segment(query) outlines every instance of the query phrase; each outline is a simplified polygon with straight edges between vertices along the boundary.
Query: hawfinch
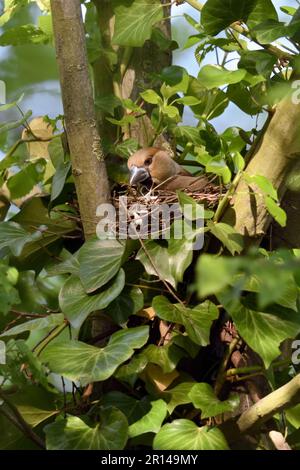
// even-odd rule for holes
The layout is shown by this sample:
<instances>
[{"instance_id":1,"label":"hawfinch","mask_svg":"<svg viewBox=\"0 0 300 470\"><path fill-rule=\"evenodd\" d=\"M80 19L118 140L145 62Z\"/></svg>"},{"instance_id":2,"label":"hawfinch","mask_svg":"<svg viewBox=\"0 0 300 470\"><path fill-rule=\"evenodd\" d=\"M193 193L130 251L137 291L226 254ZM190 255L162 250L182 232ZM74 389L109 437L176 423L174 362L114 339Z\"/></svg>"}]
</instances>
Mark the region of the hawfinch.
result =
<instances>
[{"instance_id":1,"label":"hawfinch","mask_svg":"<svg viewBox=\"0 0 300 470\"><path fill-rule=\"evenodd\" d=\"M149 180L161 189L172 191L175 191L179 189L187 189L193 191L200 191L208 184L208 180L205 176L195 177L193 176L171 158L167 151L152 147L140 149L129 158L127 163L130 173L130 185L135 185L138 183L147 183Z\"/></svg>"}]
</instances>

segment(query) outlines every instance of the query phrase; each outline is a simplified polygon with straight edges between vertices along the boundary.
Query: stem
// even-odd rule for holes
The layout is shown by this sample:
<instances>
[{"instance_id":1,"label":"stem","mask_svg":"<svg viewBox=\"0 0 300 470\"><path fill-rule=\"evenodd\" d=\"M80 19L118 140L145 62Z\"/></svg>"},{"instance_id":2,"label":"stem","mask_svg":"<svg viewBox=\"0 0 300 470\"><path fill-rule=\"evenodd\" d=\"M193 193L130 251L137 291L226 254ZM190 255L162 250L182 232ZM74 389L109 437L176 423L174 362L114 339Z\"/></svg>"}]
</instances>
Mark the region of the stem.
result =
<instances>
[{"instance_id":1,"label":"stem","mask_svg":"<svg viewBox=\"0 0 300 470\"><path fill-rule=\"evenodd\" d=\"M8 419L17 427L22 431L24 435L34 442L37 446L44 450L46 449L45 444L43 440L36 434L22 416L15 405L10 402L0 388L0 397L7 406L11 411L13 416L11 416L9 412L8 414L1 406L0 410L3 414Z\"/></svg>"},{"instance_id":2,"label":"stem","mask_svg":"<svg viewBox=\"0 0 300 470\"><path fill-rule=\"evenodd\" d=\"M38 356L48 344L64 330L68 325L67 319L63 324L56 327L39 343L37 344L33 350L36 354Z\"/></svg>"},{"instance_id":3,"label":"stem","mask_svg":"<svg viewBox=\"0 0 300 470\"><path fill-rule=\"evenodd\" d=\"M227 374L225 374L225 371L231 356L234 351L234 350L239 342L239 338L236 338L232 340L232 341L229 345L226 352L225 353L223 360L219 369L215 385L215 392L217 396L219 395L222 389L224 383L226 379Z\"/></svg>"},{"instance_id":4,"label":"stem","mask_svg":"<svg viewBox=\"0 0 300 470\"><path fill-rule=\"evenodd\" d=\"M289 59L293 59L294 55L292 55L270 44L260 44L256 39L252 37L248 29L244 27L237 22L234 22L234 23L230 25L230 28L239 33L243 35L268 51L280 59L285 58ZM196 0L186 0L186 4L187 3L200 12L201 12L204 6L204 5Z\"/></svg>"}]
</instances>

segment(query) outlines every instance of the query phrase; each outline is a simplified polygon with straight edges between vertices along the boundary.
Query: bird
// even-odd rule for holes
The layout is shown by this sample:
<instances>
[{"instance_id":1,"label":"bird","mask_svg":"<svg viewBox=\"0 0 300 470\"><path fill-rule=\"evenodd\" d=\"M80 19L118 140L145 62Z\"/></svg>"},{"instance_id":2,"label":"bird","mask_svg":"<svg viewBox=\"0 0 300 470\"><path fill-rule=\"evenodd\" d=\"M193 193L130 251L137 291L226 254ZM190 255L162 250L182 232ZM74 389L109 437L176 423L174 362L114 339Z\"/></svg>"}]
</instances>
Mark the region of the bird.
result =
<instances>
[{"instance_id":1,"label":"bird","mask_svg":"<svg viewBox=\"0 0 300 470\"><path fill-rule=\"evenodd\" d=\"M149 147L140 149L130 156L127 163L130 174L130 179L129 184L132 186L139 184L145 184L149 181L160 189L174 192L177 190L181 190L186 189L192 191L202 191L209 183L208 177L204 176L195 177L176 162L171 157L167 151L156 147Z\"/></svg>"}]
</instances>

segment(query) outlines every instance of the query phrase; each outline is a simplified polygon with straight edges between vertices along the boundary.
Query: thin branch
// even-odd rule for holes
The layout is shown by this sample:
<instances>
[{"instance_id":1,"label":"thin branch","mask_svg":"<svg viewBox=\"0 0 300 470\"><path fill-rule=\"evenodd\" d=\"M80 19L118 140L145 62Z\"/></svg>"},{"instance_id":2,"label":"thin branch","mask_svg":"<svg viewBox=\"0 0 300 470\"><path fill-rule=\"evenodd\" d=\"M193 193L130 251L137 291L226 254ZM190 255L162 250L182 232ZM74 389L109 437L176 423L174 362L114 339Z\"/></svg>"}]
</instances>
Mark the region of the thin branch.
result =
<instances>
[{"instance_id":1,"label":"thin branch","mask_svg":"<svg viewBox=\"0 0 300 470\"><path fill-rule=\"evenodd\" d=\"M8 419L17 427L22 431L24 435L34 442L39 448L45 450L45 444L43 440L36 434L22 416L15 405L10 402L0 388L0 397L10 410L13 414L7 413L1 406L0 410L6 417Z\"/></svg>"}]
</instances>

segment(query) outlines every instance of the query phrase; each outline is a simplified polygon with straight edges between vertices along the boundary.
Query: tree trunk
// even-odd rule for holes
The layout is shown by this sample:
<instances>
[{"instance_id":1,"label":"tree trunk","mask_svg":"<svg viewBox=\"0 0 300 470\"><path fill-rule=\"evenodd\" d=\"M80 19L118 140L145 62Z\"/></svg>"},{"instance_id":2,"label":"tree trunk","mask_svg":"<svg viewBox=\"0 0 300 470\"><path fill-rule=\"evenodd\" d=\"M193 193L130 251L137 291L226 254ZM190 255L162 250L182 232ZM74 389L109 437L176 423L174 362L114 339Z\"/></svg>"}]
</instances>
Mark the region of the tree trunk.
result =
<instances>
[{"instance_id":1,"label":"tree trunk","mask_svg":"<svg viewBox=\"0 0 300 470\"><path fill-rule=\"evenodd\" d=\"M279 104L263 136L258 149L246 169L246 174L251 175L261 175L269 179L277 190L280 198L282 198L286 190L285 182L289 174L296 164L300 154L300 105L293 103L291 99L286 99ZM269 215L264 202L264 198L261 190L254 185L249 186L243 178L239 184L236 190L230 206L224 215L223 221L235 226L236 230L243 235L244 235L249 244L255 241L259 242L265 234L272 219Z\"/></svg>"},{"instance_id":2,"label":"tree trunk","mask_svg":"<svg viewBox=\"0 0 300 470\"><path fill-rule=\"evenodd\" d=\"M63 104L64 108L66 130L71 154L72 170L74 178L85 236L87 238L94 235L97 221L96 216L96 209L99 204L108 202L110 198L110 191L99 133L97 128L92 86L89 74L85 37L80 0L51 0L51 4L54 32L59 69Z\"/></svg>"}]
</instances>

